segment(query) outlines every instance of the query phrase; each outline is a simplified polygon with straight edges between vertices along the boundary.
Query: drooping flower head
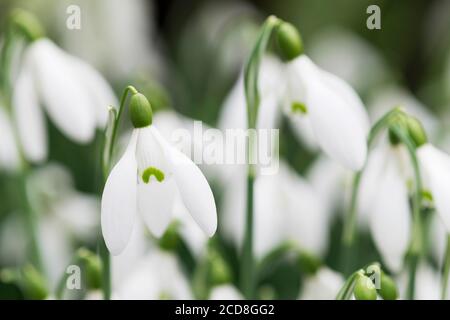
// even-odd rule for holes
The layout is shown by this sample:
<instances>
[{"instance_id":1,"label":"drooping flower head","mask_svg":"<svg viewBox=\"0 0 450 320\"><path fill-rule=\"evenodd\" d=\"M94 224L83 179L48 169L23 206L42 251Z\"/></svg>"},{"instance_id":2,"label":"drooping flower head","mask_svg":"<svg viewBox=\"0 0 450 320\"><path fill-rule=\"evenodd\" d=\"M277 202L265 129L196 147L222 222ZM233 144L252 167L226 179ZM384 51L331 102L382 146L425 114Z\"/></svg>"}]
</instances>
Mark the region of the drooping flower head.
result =
<instances>
[{"instance_id":1,"label":"drooping flower head","mask_svg":"<svg viewBox=\"0 0 450 320\"><path fill-rule=\"evenodd\" d=\"M131 121L134 127L130 141L126 150L107 178L102 198L101 221L102 229L106 244L111 253L116 255L122 252L129 241L137 215L142 218L147 226L155 236L160 237L167 227L172 217L176 197L180 197L184 205L202 230L209 236L214 235L217 225L217 218L216 207L212 191L206 179L198 167L185 155L170 145L152 124L152 112L150 104L144 95L135 92L130 101L130 113Z\"/></svg>"}]
</instances>

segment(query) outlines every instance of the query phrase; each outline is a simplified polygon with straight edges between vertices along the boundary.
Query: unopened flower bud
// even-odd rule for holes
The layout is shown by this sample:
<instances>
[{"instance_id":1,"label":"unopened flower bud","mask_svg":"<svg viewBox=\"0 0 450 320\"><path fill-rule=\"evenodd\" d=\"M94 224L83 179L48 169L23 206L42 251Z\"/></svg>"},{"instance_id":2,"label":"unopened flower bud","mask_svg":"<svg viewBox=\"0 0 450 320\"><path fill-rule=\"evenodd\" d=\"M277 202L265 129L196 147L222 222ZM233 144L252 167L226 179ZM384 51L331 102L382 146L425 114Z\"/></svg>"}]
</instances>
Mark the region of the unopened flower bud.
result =
<instances>
[{"instance_id":1,"label":"unopened flower bud","mask_svg":"<svg viewBox=\"0 0 450 320\"><path fill-rule=\"evenodd\" d=\"M289 23L284 22L278 27L276 37L280 53L283 59L290 61L297 57L303 53L303 45L301 37L296 27Z\"/></svg>"},{"instance_id":2,"label":"unopened flower bud","mask_svg":"<svg viewBox=\"0 0 450 320\"><path fill-rule=\"evenodd\" d=\"M384 300L396 300L398 297L398 291L396 286L395 283L392 278L387 275L383 272L381 274L380 284L380 288L379 292L381 296Z\"/></svg>"},{"instance_id":3,"label":"unopened flower bud","mask_svg":"<svg viewBox=\"0 0 450 320\"><path fill-rule=\"evenodd\" d=\"M136 128L140 128L148 126L152 124L152 109L150 103L144 95L140 93L134 93L131 98L130 103L130 116L132 124Z\"/></svg>"},{"instance_id":4,"label":"unopened flower bud","mask_svg":"<svg viewBox=\"0 0 450 320\"><path fill-rule=\"evenodd\" d=\"M376 300L377 298L377 293L376 288L374 284L370 278L364 275L359 275L358 279L356 281L354 292L355 298L358 300Z\"/></svg>"},{"instance_id":5,"label":"unopened flower bud","mask_svg":"<svg viewBox=\"0 0 450 320\"><path fill-rule=\"evenodd\" d=\"M417 118L410 116L408 116L407 121L407 127L409 135L414 142L417 148L428 142L426 133L421 123Z\"/></svg>"}]
</instances>

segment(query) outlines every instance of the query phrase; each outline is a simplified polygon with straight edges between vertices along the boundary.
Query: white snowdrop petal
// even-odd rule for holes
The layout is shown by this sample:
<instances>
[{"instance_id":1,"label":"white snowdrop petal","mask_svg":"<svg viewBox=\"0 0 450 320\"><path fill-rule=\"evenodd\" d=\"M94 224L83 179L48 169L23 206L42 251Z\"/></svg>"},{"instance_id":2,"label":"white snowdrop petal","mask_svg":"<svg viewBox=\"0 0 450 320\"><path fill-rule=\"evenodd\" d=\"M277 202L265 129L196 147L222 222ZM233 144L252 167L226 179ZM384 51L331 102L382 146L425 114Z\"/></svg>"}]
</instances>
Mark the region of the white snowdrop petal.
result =
<instances>
[{"instance_id":1,"label":"white snowdrop petal","mask_svg":"<svg viewBox=\"0 0 450 320\"><path fill-rule=\"evenodd\" d=\"M393 272L399 271L402 266L404 255L410 242L411 221L409 205L408 193L405 181L399 174L394 162L389 162L383 174L378 180L379 186L373 202L369 217L371 230L375 243L385 262Z\"/></svg>"},{"instance_id":2,"label":"white snowdrop petal","mask_svg":"<svg viewBox=\"0 0 450 320\"><path fill-rule=\"evenodd\" d=\"M84 86L83 79L78 78L78 73L74 68L71 58L48 39L43 39L37 41L30 45L28 52L33 62L33 68L34 80L39 89L40 98L51 119L62 132L75 141L81 143L85 143L89 141L93 138L95 132L96 122L95 111L92 105L89 93Z\"/></svg>"},{"instance_id":3,"label":"white snowdrop petal","mask_svg":"<svg viewBox=\"0 0 450 320\"><path fill-rule=\"evenodd\" d=\"M179 151L169 145L167 141L160 135L156 128L150 127L155 137L163 147L172 167L173 172L177 187L184 204L194 219L201 228L208 236L212 236L215 232L217 227L217 212L214 197L211 189L206 179L200 170L189 158Z\"/></svg>"},{"instance_id":4,"label":"white snowdrop petal","mask_svg":"<svg viewBox=\"0 0 450 320\"><path fill-rule=\"evenodd\" d=\"M140 133L137 144L136 152L136 156L138 164L138 210L147 226L156 237L161 237L170 222L172 217L176 188L170 164L167 159L163 148L154 136L149 126L144 128L139 129Z\"/></svg>"},{"instance_id":5,"label":"white snowdrop petal","mask_svg":"<svg viewBox=\"0 0 450 320\"><path fill-rule=\"evenodd\" d=\"M0 130L1 134L0 153L0 167L9 170L14 170L18 168L20 164L19 156L14 137L14 133L10 118L9 117L2 106L0 106Z\"/></svg>"},{"instance_id":6,"label":"white snowdrop petal","mask_svg":"<svg viewBox=\"0 0 450 320\"><path fill-rule=\"evenodd\" d=\"M138 135L138 131L134 130L128 147L121 159L114 167L108 177L103 192L101 204L101 220L102 232L107 246L110 252L114 255L120 254L125 248L131 236L135 219L137 207L137 167L135 155L135 148Z\"/></svg>"},{"instance_id":7,"label":"white snowdrop petal","mask_svg":"<svg viewBox=\"0 0 450 320\"><path fill-rule=\"evenodd\" d=\"M290 67L295 68L299 78L306 88L306 98L305 100L314 133L318 143L325 152L333 159L339 162L346 167L353 170L360 170L364 164L367 152L366 138L367 132L361 116L362 112L354 112L359 107L353 105L355 99L348 99L348 92L343 94L339 91L336 91L335 85L329 86L329 77L325 78L320 70L305 56L301 56L292 62Z\"/></svg>"},{"instance_id":8,"label":"white snowdrop petal","mask_svg":"<svg viewBox=\"0 0 450 320\"><path fill-rule=\"evenodd\" d=\"M48 151L47 138L47 134L45 124L45 119L42 110L39 105L37 93L34 85L29 62L27 57L15 83L12 101L14 109L13 111L18 131L18 135L26 158L31 161L38 162L45 160Z\"/></svg>"},{"instance_id":9,"label":"white snowdrop petal","mask_svg":"<svg viewBox=\"0 0 450 320\"><path fill-rule=\"evenodd\" d=\"M100 73L90 65L78 58L73 56L67 56L73 66L72 67L74 71L78 73L78 77L84 86L86 91L90 95L92 107L96 114L97 121L97 125L102 128L105 127L108 116L108 106L118 106L118 101L112 89Z\"/></svg>"},{"instance_id":10,"label":"white snowdrop petal","mask_svg":"<svg viewBox=\"0 0 450 320\"><path fill-rule=\"evenodd\" d=\"M344 283L344 279L342 275L326 267L322 267L313 276L307 277L303 286L299 299L304 300L334 300Z\"/></svg>"},{"instance_id":11,"label":"white snowdrop petal","mask_svg":"<svg viewBox=\"0 0 450 320\"><path fill-rule=\"evenodd\" d=\"M262 258L273 249L281 244L286 238L286 234L284 229L286 213L283 204L279 191L276 189L280 187L280 180L278 176L268 175L262 175L255 180L254 189L254 249L256 258ZM245 209L243 213L245 220Z\"/></svg>"},{"instance_id":12,"label":"white snowdrop petal","mask_svg":"<svg viewBox=\"0 0 450 320\"><path fill-rule=\"evenodd\" d=\"M148 183L144 183L139 177L138 190L138 210L146 225L156 237L161 237L169 224L171 220L172 216L176 188L174 183L173 178L160 182L156 181L151 181Z\"/></svg>"},{"instance_id":13,"label":"white snowdrop petal","mask_svg":"<svg viewBox=\"0 0 450 320\"><path fill-rule=\"evenodd\" d=\"M426 186L429 187L432 194L436 210L444 223L448 232L450 232L450 156L442 151L439 150L430 144L425 144L419 148L417 152L420 164L423 171Z\"/></svg>"}]
</instances>

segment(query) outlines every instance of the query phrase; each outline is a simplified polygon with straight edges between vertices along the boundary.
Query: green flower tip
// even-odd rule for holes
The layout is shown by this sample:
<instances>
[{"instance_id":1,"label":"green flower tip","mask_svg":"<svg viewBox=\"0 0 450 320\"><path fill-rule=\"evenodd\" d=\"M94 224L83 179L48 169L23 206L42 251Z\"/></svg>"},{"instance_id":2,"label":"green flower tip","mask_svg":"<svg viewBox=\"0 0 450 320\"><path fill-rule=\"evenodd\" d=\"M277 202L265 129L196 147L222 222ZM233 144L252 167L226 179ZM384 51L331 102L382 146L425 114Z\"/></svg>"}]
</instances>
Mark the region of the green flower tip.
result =
<instances>
[{"instance_id":1,"label":"green flower tip","mask_svg":"<svg viewBox=\"0 0 450 320\"><path fill-rule=\"evenodd\" d=\"M148 126L152 124L152 109L150 103L144 95L140 93L134 93L131 98L130 103L130 115L132 124L136 128L140 128Z\"/></svg>"},{"instance_id":2,"label":"green flower tip","mask_svg":"<svg viewBox=\"0 0 450 320\"><path fill-rule=\"evenodd\" d=\"M409 135L417 147L419 147L427 143L428 139L424 128L420 121L416 118L412 116L408 116L407 119L406 123Z\"/></svg>"},{"instance_id":3,"label":"green flower tip","mask_svg":"<svg viewBox=\"0 0 450 320\"><path fill-rule=\"evenodd\" d=\"M147 167L142 174L142 179L144 182L144 183L148 184L150 181L151 176L154 176L158 182L162 182L164 180L165 176L163 172L157 168L153 167Z\"/></svg>"},{"instance_id":4,"label":"green flower tip","mask_svg":"<svg viewBox=\"0 0 450 320\"><path fill-rule=\"evenodd\" d=\"M377 298L377 292L376 288L374 284L370 278L364 275L359 275L354 288L354 294L356 299L359 300L376 300Z\"/></svg>"},{"instance_id":5,"label":"green flower tip","mask_svg":"<svg viewBox=\"0 0 450 320\"><path fill-rule=\"evenodd\" d=\"M20 9L14 9L11 14L10 17L12 25L19 31L25 35L30 41L34 41L40 38L44 37L45 34L44 29L41 24L35 16L31 13L27 11Z\"/></svg>"},{"instance_id":6,"label":"green flower tip","mask_svg":"<svg viewBox=\"0 0 450 320\"><path fill-rule=\"evenodd\" d=\"M381 274L380 284L380 288L379 292L381 296L384 300L396 300L398 297L398 291L396 286L395 283L392 278L387 275L383 272Z\"/></svg>"},{"instance_id":7,"label":"green flower tip","mask_svg":"<svg viewBox=\"0 0 450 320\"><path fill-rule=\"evenodd\" d=\"M282 58L288 61L292 60L297 57L303 53L303 44L302 39L296 27L291 24L286 22L282 22L278 28L276 37L279 50Z\"/></svg>"}]
</instances>

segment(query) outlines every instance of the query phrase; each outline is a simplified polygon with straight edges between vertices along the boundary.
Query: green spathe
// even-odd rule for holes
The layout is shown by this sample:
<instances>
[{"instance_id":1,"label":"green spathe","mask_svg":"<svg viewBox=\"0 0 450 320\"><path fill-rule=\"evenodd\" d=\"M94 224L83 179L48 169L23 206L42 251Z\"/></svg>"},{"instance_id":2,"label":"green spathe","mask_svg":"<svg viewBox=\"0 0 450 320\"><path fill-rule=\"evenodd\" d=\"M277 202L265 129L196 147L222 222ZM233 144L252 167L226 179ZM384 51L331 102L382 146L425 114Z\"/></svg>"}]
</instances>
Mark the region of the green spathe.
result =
<instances>
[{"instance_id":1,"label":"green spathe","mask_svg":"<svg viewBox=\"0 0 450 320\"><path fill-rule=\"evenodd\" d=\"M142 128L148 126L152 124L152 109L150 103L144 95L140 93L134 93L131 98L130 103L130 115L131 121L135 129L136 128Z\"/></svg>"},{"instance_id":2,"label":"green spathe","mask_svg":"<svg viewBox=\"0 0 450 320\"><path fill-rule=\"evenodd\" d=\"M281 57L289 61L294 59L303 53L303 43L300 35L296 27L289 23L284 22L278 27L276 36L277 40L278 47L280 51Z\"/></svg>"}]
</instances>

